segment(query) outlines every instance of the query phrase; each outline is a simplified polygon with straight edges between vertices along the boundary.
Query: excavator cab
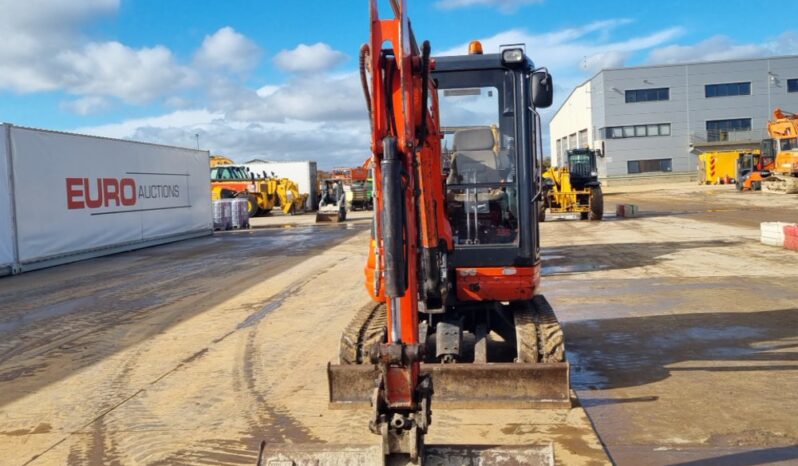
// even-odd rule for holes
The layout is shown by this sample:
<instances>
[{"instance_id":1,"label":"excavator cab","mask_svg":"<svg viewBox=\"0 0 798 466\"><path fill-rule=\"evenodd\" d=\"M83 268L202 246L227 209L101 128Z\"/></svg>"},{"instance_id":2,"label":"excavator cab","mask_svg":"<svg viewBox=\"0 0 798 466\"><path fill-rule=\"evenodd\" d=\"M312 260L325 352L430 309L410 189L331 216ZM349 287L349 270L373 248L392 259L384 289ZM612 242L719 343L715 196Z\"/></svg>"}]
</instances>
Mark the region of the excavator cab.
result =
<instances>
[{"instance_id":1,"label":"excavator cab","mask_svg":"<svg viewBox=\"0 0 798 466\"><path fill-rule=\"evenodd\" d=\"M536 193L535 178L536 115L531 98L533 66L519 47L497 54L475 54L436 58L432 76L437 87L441 127L445 147L449 148L444 165L450 167L446 182L447 215L453 231L454 250L449 256L450 267L497 267L511 265L533 265L539 258L536 221L529 208Z\"/></svg>"},{"instance_id":2,"label":"excavator cab","mask_svg":"<svg viewBox=\"0 0 798 466\"><path fill-rule=\"evenodd\" d=\"M596 160L597 152L588 148L571 149L567 153L567 159L571 184L574 189L584 189L587 187L597 185L598 181L597 163Z\"/></svg>"}]
</instances>

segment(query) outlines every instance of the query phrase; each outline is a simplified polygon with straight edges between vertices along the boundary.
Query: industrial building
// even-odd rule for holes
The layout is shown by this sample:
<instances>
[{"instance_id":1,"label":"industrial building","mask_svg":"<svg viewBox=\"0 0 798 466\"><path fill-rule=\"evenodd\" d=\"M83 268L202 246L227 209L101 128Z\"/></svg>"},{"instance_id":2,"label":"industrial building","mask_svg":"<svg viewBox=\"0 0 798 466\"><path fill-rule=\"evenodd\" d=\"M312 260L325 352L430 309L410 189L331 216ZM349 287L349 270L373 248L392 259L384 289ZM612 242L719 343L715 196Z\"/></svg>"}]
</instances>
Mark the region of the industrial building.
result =
<instances>
[{"instance_id":1,"label":"industrial building","mask_svg":"<svg viewBox=\"0 0 798 466\"><path fill-rule=\"evenodd\" d=\"M550 147L553 165L558 165L569 148L588 147L601 149L603 157L598 159L598 170L600 178L627 177L673 174L692 175L696 170L698 153L709 150L758 147L761 140L767 136L767 123L776 107L798 113L798 55L756 59L717 61L604 69L574 89L555 114L550 125Z\"/></svg>"}]
</instances>

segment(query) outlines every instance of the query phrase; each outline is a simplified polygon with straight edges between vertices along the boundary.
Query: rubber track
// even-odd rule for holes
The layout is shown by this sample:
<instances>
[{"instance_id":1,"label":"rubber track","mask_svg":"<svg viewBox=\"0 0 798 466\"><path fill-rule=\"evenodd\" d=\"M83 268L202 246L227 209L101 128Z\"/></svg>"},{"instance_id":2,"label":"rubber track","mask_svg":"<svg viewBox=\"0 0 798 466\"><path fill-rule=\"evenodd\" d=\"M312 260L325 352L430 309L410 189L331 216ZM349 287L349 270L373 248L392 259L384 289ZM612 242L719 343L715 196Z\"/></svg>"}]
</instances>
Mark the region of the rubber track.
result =
<instances>
[{"instance_id":1,"label":"rubber track","mask_svg":"<svg viewBox=\"0 0 798 466\"><path fill-rule=\"evenodd\" d=\"M538 333L536 329L535 314L532 306L523 304L519 304L514 310L513 314L516 336L517 353L516 362L523 363L535 363L539 361L538 342Z\"/></svg>"},{"instance_id":2,"label":"rubber track","mask_svg":"<svg viewBox=\"0 0 798 466\"><path fill-rule=\"evenodd\" d=\"M368 349L374 344L382 340L387 319L385 304L371 302L360 308L353 319L343 332L340 342L339 353L339 364L360 364L366 362Z\"/></svg>"},{"instance_id":3,"label":"rubber track","mask_svg":"<svg viewBox=\"0 0 798 466\"><path fill-rule=\"evenodd\" d=\"M798 193L798 178L781 175L774 175L762 181L762 191L766 192L782 194L793 194Z\"/></svg>"},{"instance_id":4,"label":"rubber track","mask_svg":"<svg viewBox=\"0 0 798 466\"><path fill-rule=\"evenodd\" d=\"M534 305L539 341L540 362L544 363L559 362L565 362L565 357L564 338L561 326L552 308L542 296L536 296L533 300Z\"/></svg>"}]
</instances>

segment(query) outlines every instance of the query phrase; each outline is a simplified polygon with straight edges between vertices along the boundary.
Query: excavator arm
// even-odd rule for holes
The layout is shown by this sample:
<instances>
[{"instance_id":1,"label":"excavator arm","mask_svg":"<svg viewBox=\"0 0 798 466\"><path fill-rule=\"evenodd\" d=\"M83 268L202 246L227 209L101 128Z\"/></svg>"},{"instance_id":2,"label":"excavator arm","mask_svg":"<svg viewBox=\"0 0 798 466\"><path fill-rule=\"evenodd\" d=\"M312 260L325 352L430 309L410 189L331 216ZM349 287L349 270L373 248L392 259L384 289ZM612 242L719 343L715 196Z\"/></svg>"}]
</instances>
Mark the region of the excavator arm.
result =
<instances>
[{"instance_id":1,"label":"excavator arm","mask_svg":"<svg viewBox=\"0 0 798 466\"><path fill-rule=\"evenodd\" d=\"M384 279L383 289L374 292L386 301L387 342L372 347L370 358L380 368L380 381L372 399L374 415L370 424L371 430L382 435L386 453L405 453L414 461L422 454L423 438L430 420L431 378L419 375L424 346L419 340L419 296L427 297L421 304L441 307L446 285L439 263L451 247L451 230L445 215L443 185L441 173L441 147L438 126L437 96L430 75L432 65L429 42L418 47L408 19L404 0L392 0L394 18L380 20L376 0L370 4L371 36L361 55L367 66L362 66L364 88L371 118L375 195L375 240L372 245Z\"/></svg>"}]
</instances>

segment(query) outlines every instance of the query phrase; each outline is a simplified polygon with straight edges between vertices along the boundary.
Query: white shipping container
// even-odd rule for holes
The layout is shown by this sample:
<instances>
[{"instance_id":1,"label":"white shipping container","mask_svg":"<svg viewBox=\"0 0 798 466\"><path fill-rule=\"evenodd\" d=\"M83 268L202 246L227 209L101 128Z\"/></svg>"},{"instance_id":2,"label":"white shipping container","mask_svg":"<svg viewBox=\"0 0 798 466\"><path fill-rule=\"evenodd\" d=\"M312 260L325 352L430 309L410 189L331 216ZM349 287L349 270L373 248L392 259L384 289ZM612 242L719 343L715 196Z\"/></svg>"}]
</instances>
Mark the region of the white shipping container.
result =
<instances>
[{"instance_id":1,"label":"white shipping container","mask_svg":"<svg viewBox=\"0 0 798 466\"><path fill-rule=\"evenodd\" d=\"M7 124L0 126L0 275L11 273L13 267L16 262L14 248L14 224L12 204L11 179L10 175L11 171L10 163L11 163L8 151L9 146L8 133L10 128Z\"/></svg>"},{"instance_id":2,"label":"white shipping container","mask_svg":"<svg viewBox=\"0 0 798 466\"><path fill-rule=\"evenodd\" d=\"M9 130L16 217L17 259L22 271L212 233L212 217L210 196L208 152L189 149L10 126Z\"/></svg>"},{"instance_id":3,"label":"white shipping container","mask_svg":"<svg viewBox=\"0 0 798 466\"><path fill-rule=\"evenodd\" d=\"M315 210L316 206L317 190L317 170L315 161L264 161L256 159L244 164L253 172L260 177L264 171L269 177L273 172L276 177L283 178L287 178L297 183L301 194L309 194L306 206L307 210Z\"/></svg>"}]
</instances>

